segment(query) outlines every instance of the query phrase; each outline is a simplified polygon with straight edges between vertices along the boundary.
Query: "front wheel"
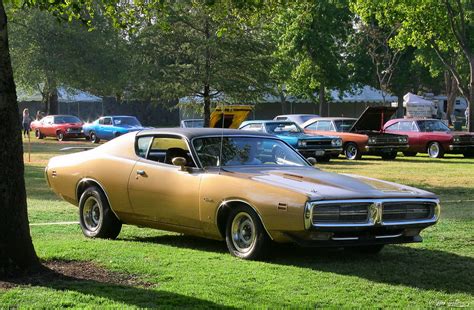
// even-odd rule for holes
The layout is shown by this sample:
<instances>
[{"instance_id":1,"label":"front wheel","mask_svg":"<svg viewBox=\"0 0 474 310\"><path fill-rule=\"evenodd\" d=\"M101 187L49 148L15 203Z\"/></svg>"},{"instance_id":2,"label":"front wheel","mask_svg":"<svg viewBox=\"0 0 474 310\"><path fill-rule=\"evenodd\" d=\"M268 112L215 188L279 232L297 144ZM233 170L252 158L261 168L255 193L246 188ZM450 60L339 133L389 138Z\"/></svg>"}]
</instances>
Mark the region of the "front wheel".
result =
<instances>
[{"instance_id":1,"label":"front wheel","mask_svg":"<svg viewBox=\"0 0 474 310\"><path fill-rule=\"evenodd\" d=\"M121 231L122 224L112 211L104 194L98 187L92 186L87 188L81 196L79 203L79 213L80 225L84 235L93 238L98 238L115 239Z\"/></svg>"},{"instance_id":2,"label":"front wheel","mask_svg":"<svg viewBox=\"0 0 474 310\"><path fill-rule=\"evenodd\" d=\"M352 160L360 159L361 158L361 154L357 144L356 144L352 142L348 142L344 148L344 154L347 159Z\"/></svg>"},{"instance_id":3,"label":"front wheel","mask_svg":"<svg viewBox=\"0 0 474 310\"><path fill-rule=\"evenodd\" d=\"M91 142L94 143L99 143L100 139L98 137L95 132L91 131L89 137Z\"/></svg>"},{"instance_id":4,"label":"front wheel","mask_svg":"<svg viewBox=\"0 0 474 310\"><path fill-rule=\"evenodd\" d=\"M62 131L58 131L60 132L57 132L56 136L58 141L64 141L65 139L64 133Z\"/></svg>"},{"instance_id":5,"label":"front wheel","mask_svg":"<svg viewBox=\"0 0 474 310\"><path fill-rule=\"evenodd\" d=\"M444 156L444 151L442 147L439 142L432 142L428 145L427 150L427 152L430 158L443 158Z\"/></svg>"},{"instance_id":6,"label":"front wheel","mask_svg":"<svg viewBox=\"0 0 474 310\"><path fill-rule=\"evenodd\" d=\"M260 258L265 255L266 249L270 241L268 236L256 212L247 206L240 206L232 209L227 220L226 231L226 243L230 253L237 257L251 260Z\"/></svg>"}]
</instances>

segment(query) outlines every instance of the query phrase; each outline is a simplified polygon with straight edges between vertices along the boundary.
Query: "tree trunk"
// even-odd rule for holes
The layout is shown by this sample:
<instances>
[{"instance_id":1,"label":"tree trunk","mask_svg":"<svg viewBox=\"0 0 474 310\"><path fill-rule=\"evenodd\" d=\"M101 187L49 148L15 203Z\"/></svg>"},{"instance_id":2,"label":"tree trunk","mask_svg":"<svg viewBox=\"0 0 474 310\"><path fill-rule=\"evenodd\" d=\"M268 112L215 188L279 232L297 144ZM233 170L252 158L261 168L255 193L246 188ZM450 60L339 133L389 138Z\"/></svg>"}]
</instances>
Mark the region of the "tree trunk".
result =
<instances>
[{"instance_id":1,"label":"tree trunk","mask_svg":"<svg viewBox=\"0 0 474 310\"><path fill-rule=\"evenodd\" d=\"M398 94L397 95L397 113L396 111L397 118L403 118L405 114L404 108L403 105L404 100L403 97L403 92Z\"/></svg>"},{"instance_id":2,"label":"tree trunk","mask_svg":"<svg viewBox=\"0 0 474 310\"><path fill-rule=\"evenodd\" d=\"M452 116L457 95L458 95L458 85L456 79L452 77L451 73L447 71L446 73L445 71L445 82L446 86L447 102L446 119L447 118L449 125L452 125Z\"/></svg>"},{"instance_id":3,"label":"tree trunk","mask_svg":"<svg viewBox=\"0 0 474 310\"><path fill-rule=\"evenodd\" d=\"M469 110L468 121L467 127L469 132L474 132L474 56L471 56L470 63L470 77L469 98L465 98L468 100L468 106Z\"/></svg>"},{"instance_id":4,"label":"tree trunk","mask_svg":"<svg viewBox=\"0 0 474 310\"><path fill-rule=\"evenodd\" d=\"M36 269L41 266L35 252L30 235L27 213L27 206L24 176L23 151L20 127L20 114L18 108L16 93L8 45L7 18L2 0L0 0L0 123L2 127L0 131L0 139L2 143L0 147L0 274L14 274L18 272L26 272Z\"/></svg>"},{"instance_id":5,"label":"tree trunk","mask_svg":"<svg viewBox=\"0 0 474 310\"><path fill-rule=\"evenodd\" d=\"M280 94L281 110L281 114L286 114L286 97L284 93L282 91Z\"/></svg>"},{"instance_id":6,"label":"tree trunk","mask_svg":"<svg viewBox=\"0 0 474 310\"><path fill-rule=\"evenodd\" d=\"M204 97L203 95L204 103L204 127L209 127L210 121L210 108L211 102L210 93L210 89L209 85L205 85L204 88Z\"/></svg>"},{"instance_id":7,"label":"tree trunk","mask_svg":"<svg viewBox=\"0 0 474 310\"><path fill-rule=\"evenodd\" d=\"M324 112L323 109L323 105L324 107L326 99L325 96L325 90L324 85L321 85L319 95L319 115L322 116L323 116Z\"/></svg>"}]
</instances>

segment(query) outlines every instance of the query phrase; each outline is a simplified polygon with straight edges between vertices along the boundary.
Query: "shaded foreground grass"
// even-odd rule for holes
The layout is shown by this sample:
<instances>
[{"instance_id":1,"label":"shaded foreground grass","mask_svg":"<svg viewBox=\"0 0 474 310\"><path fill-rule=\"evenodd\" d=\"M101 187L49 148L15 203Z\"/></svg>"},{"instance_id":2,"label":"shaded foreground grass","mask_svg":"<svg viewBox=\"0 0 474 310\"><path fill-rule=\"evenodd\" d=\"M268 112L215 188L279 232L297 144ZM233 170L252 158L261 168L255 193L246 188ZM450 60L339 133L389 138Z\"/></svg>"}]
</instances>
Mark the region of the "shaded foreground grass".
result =
<instances>
[{"instance_id":1,"label":"shaded foreground grass","mask_svg":"<svg viewBox=\"0 0 474 310\"><path fill-rule=\"evenodd\" d=\"M379 161L376 157L354 162L339 160L321 166L324 170L364 175L415 186L436 192L444 202L440 224L425 230L423 244L387 246L380 255L373 257L355 255L339 250L305 249L290 245L274 245L267 261L259 262L239 260L228 255L225 243L125 225L117 241L84 239L78 225L31 226L31 232L38 255L45 261L80 261L89 262L112 272L136 275L140 280L154 284L149 287L131 284L120 284L70 278L54 279L47 284L22 286L0 291L0 307L160 307L196 307L209 308L232 307L258 307L262 308L293 307L435 307L439 306L462 307L474 307L474 201L474 160L455 156L441 160L432 160L426 157L406 158L402 156L394 162ZM30 223L77 220L77 209L59 199L47 189L42 175L46 159L57 152L58 146L53 140L37 146L32 145L32 164L27 164L26 173Z\"/></svg>"}]
</instances>

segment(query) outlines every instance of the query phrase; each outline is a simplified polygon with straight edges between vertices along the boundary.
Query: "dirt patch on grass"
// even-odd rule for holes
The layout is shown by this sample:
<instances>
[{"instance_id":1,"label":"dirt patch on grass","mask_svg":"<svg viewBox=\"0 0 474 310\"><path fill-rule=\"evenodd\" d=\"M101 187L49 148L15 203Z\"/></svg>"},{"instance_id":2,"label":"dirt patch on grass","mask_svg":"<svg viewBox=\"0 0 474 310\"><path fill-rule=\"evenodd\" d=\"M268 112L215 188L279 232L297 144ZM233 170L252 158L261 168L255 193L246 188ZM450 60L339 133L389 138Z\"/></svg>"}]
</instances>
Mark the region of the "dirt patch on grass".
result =
<instances>
[{"instance_id":1,"label":"dirt patch on grass","mask_svg":"<svg viewBox=\"0 0 474 310\"><path fill-rule=\"evenodd\" d=\"M148 287L155 286L156 284L140 280L138 276L134 275L110 271L92 262L82 261L63 261L55 260L51 261L43 262L44 269L33 274L23 275L0 279L0 289L8 289L20 286L28 285L37 286L50 286L52 282L69 282L73 281L80 282L90 281L99 283L116 285Z\"/></svg>"}]
</instances>

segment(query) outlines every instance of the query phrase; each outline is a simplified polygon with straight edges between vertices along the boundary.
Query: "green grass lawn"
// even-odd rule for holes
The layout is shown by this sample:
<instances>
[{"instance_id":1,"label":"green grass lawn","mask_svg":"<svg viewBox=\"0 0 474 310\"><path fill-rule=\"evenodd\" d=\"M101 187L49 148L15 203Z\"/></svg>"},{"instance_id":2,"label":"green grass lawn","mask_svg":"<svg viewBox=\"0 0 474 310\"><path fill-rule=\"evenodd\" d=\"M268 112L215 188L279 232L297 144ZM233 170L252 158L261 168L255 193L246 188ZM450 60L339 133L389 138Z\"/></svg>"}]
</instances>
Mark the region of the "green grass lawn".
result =
<instances>
[{"instance_id":1,"label":"green grass lawn","mask_svg":"<svg viewBox=\"0 0 474 310\"><path fill-rule=\"evenodd\" d=\"M64 280L0 290L0 307L128 307L273 308L358 307L419 308L445 306L474 308L474 160L456 156L434 161L425 156L411 157L401 156L394 161L382 161L375 157L359 161L335 160L320 166L324 170L342 173L359 174L418 187L438 193L442 202L442 219L437 225L424 231L424 243L388 246L377 256L360 256L337 250L305 249L289 245L275 246L268 260L261 262L240 260L229 255L224 243L155 230L124 226L117 240L94 240L84 238L77 224L63 225L31 226L31 233L37 253L43 261L87 261L110 272L133 275L149 285L131 284L116 284L85 280ZM53 139L32 142L31 162L26 164L25 174L27 187L30 224L50 222L77 221L77 209L57 197L49 191L43 178L43 170L48 158L59 153L61 147L81 142L66 142L59 144Z\"/></svg>"}]
</instances>

